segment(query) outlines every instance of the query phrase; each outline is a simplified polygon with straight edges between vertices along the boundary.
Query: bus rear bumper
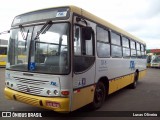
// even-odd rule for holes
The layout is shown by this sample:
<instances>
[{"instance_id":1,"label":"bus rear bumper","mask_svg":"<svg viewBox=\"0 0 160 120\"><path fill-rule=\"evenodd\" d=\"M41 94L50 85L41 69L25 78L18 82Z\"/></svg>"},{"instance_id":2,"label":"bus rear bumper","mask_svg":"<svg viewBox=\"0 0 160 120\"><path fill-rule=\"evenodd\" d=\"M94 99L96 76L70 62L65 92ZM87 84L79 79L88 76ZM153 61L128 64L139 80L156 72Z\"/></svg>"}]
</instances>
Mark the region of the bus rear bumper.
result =
<instances>
[{"instance_id":1,"label":"bus rear bumper","mask_svg":"<svg viewBox=\"0 0 160 120\"><path fill-rule=\"evenodd\" d=\"M33 106L35 106L43 108L48 109L59 112L69 112L69 98L55 97L43 97L31 95L23 93L16 91L13 90L6 87L5 87L4 91L5 97L6 99L19 101L20 102L32 105Z\"/></svg>"}]
</instances>

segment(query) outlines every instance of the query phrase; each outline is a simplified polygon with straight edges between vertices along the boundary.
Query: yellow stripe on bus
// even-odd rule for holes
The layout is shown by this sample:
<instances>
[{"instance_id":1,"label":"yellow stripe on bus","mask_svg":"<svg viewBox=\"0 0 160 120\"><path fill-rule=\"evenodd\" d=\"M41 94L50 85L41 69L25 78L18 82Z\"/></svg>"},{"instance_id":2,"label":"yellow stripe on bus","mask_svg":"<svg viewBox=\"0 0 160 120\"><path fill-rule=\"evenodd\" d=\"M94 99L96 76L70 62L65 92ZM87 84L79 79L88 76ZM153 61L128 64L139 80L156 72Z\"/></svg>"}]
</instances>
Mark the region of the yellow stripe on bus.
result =
<instances>
[{"instance_id":1,"label":"yellow stripe on bus","mask_svg":"<svg viewBox=\"0 0 160 120\"><path fill-rule=\"evenodd\" d=\"M73 92L73 96L72 100L71 104L72 103L71 111L73 111L79 108L92 102L93 102L95 88L94 85L91 86L79 89L77 93L76 90Z\"/></svg>"},{"instance_id":2,"label":"yellow stripe on bus","mask_svg":"<svg viewBox=\"0 0 160 120\"><path fill-rule=\"evenodd\" d=\"M110 81L109 82L109 94L110 94L128 85L134 82L134 74L132 74L122 77L114 79ZM146 73L146 70L142 71L139 72L139 76L138 80L144 77Z\"/></svg>"},{"instance_id":3,"label":"yellow stripe on bus","mask_svg":"<svg viewBox=\"0 0 160 120\"><path fill-rule=\"evenodd\" d=\"M132 74L122 77L114 79L110 81L109 82L109 94L110 94L128 85L132 83L133 83L134 78L134 74Z\"/></svg>"},{"instance_id":4,"label":"yellow stripe on bus","mask_svg":"<svg viewBox=\"0 0 160 120\"><path fill-rule=\"evenodd\" d=\"M144 70L144 71L139 72L139 79L141 79L146 75L147 71L148 70Z\"/></svg>"}]
</instances>

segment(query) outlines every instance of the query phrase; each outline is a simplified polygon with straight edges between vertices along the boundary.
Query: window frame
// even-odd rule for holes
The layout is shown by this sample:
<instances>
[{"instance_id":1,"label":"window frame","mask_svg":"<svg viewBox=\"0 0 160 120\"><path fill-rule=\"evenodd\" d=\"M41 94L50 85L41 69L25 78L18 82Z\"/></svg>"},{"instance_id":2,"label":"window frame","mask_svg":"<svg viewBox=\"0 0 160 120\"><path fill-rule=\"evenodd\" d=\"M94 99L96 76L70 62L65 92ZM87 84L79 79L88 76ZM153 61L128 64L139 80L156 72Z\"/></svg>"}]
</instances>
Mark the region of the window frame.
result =
<instances>
[{"instance_id":1,"label":"window frame","mask_svg":"<svg viewBox=\"0 0 160 120\"><path fill-rule=\"evenodd\" d=\"M137 58L142 58L141 48L141 44L138 42L136 42L136 48L137 54Z\"/></svg>"},{"instance_id":2,"label":"window frame","mask_svg":"<svg viewBox=\"0 0 160 120\"><path fill-rule=\"evenodd\" d=\"M74 55L77 56L82 56L95 57L95 44L94 40L95 42L95 38L94 35L95 37L94 33L95 34L93 31L92 35L92 39L91 37L92 41L92 55L89 55L83 54L83 50L85 46L86 48L86 44L83 43L82 35L81 31L82 33L81 29L82 31L82 27L86 27L80 24L75 23L73 26L73 29L74 29L75 25L76 26L80 27L80 36L81 42L80 40L81 47L80 45L81 49L81 52L80 50L81 54L75 55L75 51L74 50ZM73 41L73 49L74 47L74 43L75 42ZM73 34L73 36L74 36L75 35ZM74 30L73 31L74 34ZM73 38L73 39L74 40L74 37Z\"/></svg>"},{"instance_id":3,"label":"window frame","mask_svg":"<svg viewBox=\"0 0 160 120\"><path fill-rule=\"evenodd\" d=\"M130 58L131 56L131 52L130 43L130 39L127 37L122 35L121 39L122 38L122 48L123 58ZM129 56L124 56L124 49L128 49L129 51ZM124 41L123 43L124 40L128 40L128 46L124 46ZM123 39L124 38L126 39Z\"/></svg>"},{"instance_id":4,"label":"window frame","mask_svg":"<svg viewBox=\"0 0 160 120\"><path fill-rule=\"evenodd\" d=\"M122 46L122 44L121 35L118 33L114 31L110 31L110 37L112 46L113 45ZM115 39L112 39L112 34L114 34L118 36L119 36L119 44L115 43L114 43L111 41ZM116 41L117 41L117 40L116 39Z\"/></svg>"},{"instance_id":5,"label":"window frame","mask_svg":"<svg viewBox=\"0 0 160 120\"><path fill-rule=\"evenodd\" d=\"M130 57L133 58L137 58L137 52L136 45L136 41L132 39L130 39L130 46L131 52ZM132 51L135 51L135 56L132 56ZM133 49L133 44L131 43L134 43L134 47Z\"/></svg>"},{"instance_id":6,"label":"window frame","mask_svg":"<svg viewBox=\"0 0 160 120\"><path fill-rule=\"evenodd\" d=\"M111 56L111 51L110 38L110 33L109 29L106 28L98 25L96 27L96 42L97 56L100 58L110 58ZM97 53L99 53L98 48L98 43L104 44L105 45L109 45L109 55L107 56L101 56ZM105 42L104 40L98 40L97 36L98 38L98 29L97 28L103 29L107 34L108 36L108 41Z\"/></svg>"},{"instance_id":7,"label":"window frame","mask_svg":"<svg viewBox=\"0 0 160 120\"><path fill-rule=\"evenodd\" d=\"M114 58L122 58L123 56L122 43L122 39L121 34L114 31L110 31L110 35L111 47L111 57ZM113 56L113 53L112 46L115 46L120 47L121 51L121 56ZM112 33L113 33L118 36L119 36L119 40L120 44L112 43Z\"/></svg>"},{"instance_id":8,"label":"window frame","mask_svg":"<svg viewBox=\"0 0 160 120\"><path fill-rule=\"evenodd\" d=\"M83 54L83 47L87 47L85 46L87 45L83 44L82 34L80 35L81 39L81 43L80 41L81 47L81 54L77 55L75 54L74 47L74 31L75 33L74 28L75 26L79 26L80 28L80 33L83 26L84 27L86 26L75 21L73 24L72 29L73 29L72 32L72 39L73 37L72 41L73 39L72 45L73 53L72 51L73 55L73 70L74 74L80 74L86 72L95 62L95 38L96 40L95 36L95 32L93 28L92 35L92 39L91 37L92 43L92 55ZM86 18L84 18L81 16L74 14L73 18L80 17L84 19L89 22L93 22L91 21Z\"/></svg>"}]
</instances>

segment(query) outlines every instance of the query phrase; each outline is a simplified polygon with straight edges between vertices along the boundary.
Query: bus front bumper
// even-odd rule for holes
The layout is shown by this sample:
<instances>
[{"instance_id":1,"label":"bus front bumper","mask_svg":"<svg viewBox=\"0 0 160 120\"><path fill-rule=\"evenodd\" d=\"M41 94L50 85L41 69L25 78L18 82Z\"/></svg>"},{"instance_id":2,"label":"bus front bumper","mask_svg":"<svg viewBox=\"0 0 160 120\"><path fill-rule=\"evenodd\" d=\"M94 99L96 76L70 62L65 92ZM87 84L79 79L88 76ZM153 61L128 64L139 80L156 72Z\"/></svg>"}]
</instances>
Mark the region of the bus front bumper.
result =
<instances>
[{"instance_id":1,"label":"bus front bumper","mask_svg":"<svg viewBox=\"0 0 160 120\"><path fill-rule=\"evenodd\" d=\"M32 95L27 94L16 91L6 87L5 88L4 90L5 98L11 100L15 100L23 103L30 104L30 105L39 107L43 108L48 109L59 112L69 112L69 98L55 97L43 97Z\"/></svg>"}]
</instances>

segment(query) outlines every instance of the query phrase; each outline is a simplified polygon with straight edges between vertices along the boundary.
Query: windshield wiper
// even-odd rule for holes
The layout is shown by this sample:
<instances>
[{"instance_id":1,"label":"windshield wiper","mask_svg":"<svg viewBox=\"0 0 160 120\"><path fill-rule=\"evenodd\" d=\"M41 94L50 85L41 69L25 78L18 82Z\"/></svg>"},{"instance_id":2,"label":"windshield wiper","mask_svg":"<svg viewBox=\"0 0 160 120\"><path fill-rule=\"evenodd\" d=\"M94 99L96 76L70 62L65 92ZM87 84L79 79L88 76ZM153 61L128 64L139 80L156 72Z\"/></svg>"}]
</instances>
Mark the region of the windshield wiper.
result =
<instances>
[{"instance_id":1,"label":"windshield wiper","mask_svg":"<svg viewBox=\"0 0 160 120\"><path fill-rule=\"evenodd\" d=\"M22 31L23 27L22 25L19 25L21 34L23 38L23 40L27 40L28 35L29 31L29 28L26 35L25 37L24 33L23 29Z\"/></svg>"},{"instance_id":2,"label":"windshield wiper","mask_svg":"<svg viewBox=\"0 0 160 120\"><path fill-rule=\"evenodd\" d=\"M28 28L27 33L25 37L24 33L23 29L22 31L23 27L22 25L19 25L21 34L23 39L24 41L25 39L25 49L26 51L27 39L29 31L29 30Z\"/></svg>"},{"instance_id":3,"label":"windshield wiper","mask_svg":"<svg viewBox=\"0 0 160 120\"><path fill-rule=\"evenodd\" d=\"M46 32L51 26L52 25L52 21L47 21L42 27L40 30L41 31L38 31L36 36L34 40L38 39L40 34L42 33L42 34Z\"/></svg>"}]
</instances>

